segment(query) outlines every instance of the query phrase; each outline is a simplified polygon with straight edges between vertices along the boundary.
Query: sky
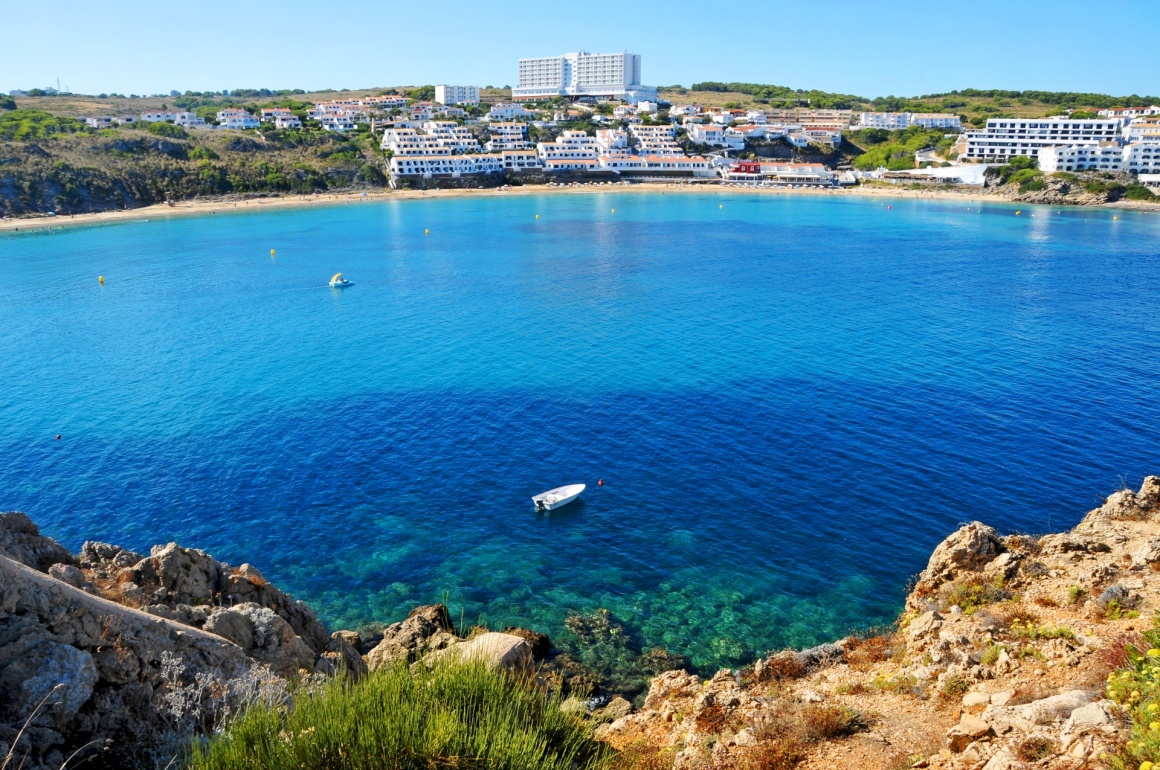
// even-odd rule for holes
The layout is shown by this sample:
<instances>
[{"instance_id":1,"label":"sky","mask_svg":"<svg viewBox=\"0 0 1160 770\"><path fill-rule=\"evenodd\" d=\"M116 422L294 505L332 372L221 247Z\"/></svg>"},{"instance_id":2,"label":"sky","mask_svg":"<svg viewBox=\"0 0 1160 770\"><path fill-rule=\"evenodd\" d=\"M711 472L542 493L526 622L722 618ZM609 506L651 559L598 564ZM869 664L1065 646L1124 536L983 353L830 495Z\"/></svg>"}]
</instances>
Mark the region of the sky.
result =
<instances>
[{"instance_id":1,"label":"sky","mask_svg":"<svg viewBox=\"0 0 1160 770\"><path fill-rule=\"evenodd\" d=\"M50 5L4 0L0 4L0 92L59 84L75 93L159 93L246 88L302 88L308 90L434 84L515 85L517 58L556 55L569 51L612 52L626 50L642 55L643 82L648 85L690 84L705 80L754 82L867 96L911 96L971 87L1160 95L1160 60L1151 41L1160 40L1160 13L1154 0L1121 0L1101 10L1082 0L972 0L966 4L899 1L875 5L859 0L795 3L782 0L720 6L684 0L588 1L579 4L518 0L503 3L364 0L324 3L301 0L201 0L197 3L58 0Z\"/></svg>"}]
</instances>

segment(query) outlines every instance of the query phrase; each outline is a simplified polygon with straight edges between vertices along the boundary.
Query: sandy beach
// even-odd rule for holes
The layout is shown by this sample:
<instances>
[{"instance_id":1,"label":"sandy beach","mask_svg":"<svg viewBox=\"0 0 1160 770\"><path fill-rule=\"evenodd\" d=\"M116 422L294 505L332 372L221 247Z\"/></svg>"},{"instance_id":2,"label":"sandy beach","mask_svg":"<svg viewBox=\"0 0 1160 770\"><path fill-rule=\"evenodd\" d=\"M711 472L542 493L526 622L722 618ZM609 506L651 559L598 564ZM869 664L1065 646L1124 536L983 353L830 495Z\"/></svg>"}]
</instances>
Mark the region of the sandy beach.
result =
<instances>
[{"instance_id":1,"label":"sandy beach","mask_svg":"<svg viewBox=\"0 0 1160 770\"><path fill-rule=\"evenodd\" d=\"M542 185L487 189L393 190L280 196L239 200L215 198L178 202L172 206L161 204L126 210L86 214L32 217L0 220L0 231L17 231L64 228L115 222L179 216L213 214L218 212L339 205L358 205L374 201L444 199L470 197L503 197L508 196L590 194L602 192L629 193L691 194L796 196L801 195L837 197L855 196L877 198L943 200L975 202L1011 203L1002 197L970 190L928 190L896 189L879 186L862 186L834 189L753 188L738 185L667 183L648 182L625 185L601 185L597 184L551 187ZM1160 212L1160 204L1121 202L1106 206Z\"/></svg>"}]
</instances>

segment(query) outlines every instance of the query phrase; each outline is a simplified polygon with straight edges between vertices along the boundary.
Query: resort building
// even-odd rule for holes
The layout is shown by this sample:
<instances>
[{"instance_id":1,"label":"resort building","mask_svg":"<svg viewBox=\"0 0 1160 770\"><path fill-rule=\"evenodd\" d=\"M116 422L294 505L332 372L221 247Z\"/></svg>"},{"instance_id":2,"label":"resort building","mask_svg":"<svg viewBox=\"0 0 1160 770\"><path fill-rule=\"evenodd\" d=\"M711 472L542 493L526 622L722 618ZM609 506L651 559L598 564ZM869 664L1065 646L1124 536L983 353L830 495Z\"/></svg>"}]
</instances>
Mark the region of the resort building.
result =
<instances>
[{"instance_id":1,"label":"resort building","mask_svg":"<svg viewBox=\"0 0 1160 770\"><path fill-rule=\"evenodd\" d=\"M217 112L217 121L220 128L229 129L250 129L257 128L261 125L259 119L242 109L227 109Z\"/></svg>"},{"instance_id":2,"label":"resort building","mask_svg":"<svg viewBox=\"0 0 1160 770\"><path fill-rule=\"evenodd\" d=\"M194 113L190 112L180 112L174 114L174 124L184 128L198 129L209 128L209 126L205 120Z\"/></svg>"},{"instance_id":3,"label":"resort building","mask_svg":"<svg viewBox=\"0 0 1160 770\"><path fill-rule=\"evenodd\" d=\"M636 142L640 156L684 156L684 151L675 140L675 128L672 124L654 125L633 124L628 128Z\"/></svg>"},{"instance_id":4,"label":"resort building","mask_svg":"<svg viewBox=\"0 0 1160 770\"><path fill-rule=\"evenodd\" d=\"M1152 142L1145 142L1128 144L1123 149L1122 170L1140 175L1145 174L1160 174L1160 140Z\"/></svg>"},{"instance_id":5,"label":"resort building","mask_svg":"<svg viewBox=\"0 0 1160 770\"><path fill-rule=\"evenodd\" d=\"M1093 170L1104 171L1119 171L1123 168L1124 151L1117 142L1104 142L1097 145L1076 145L1056 147L1046 147L1039 150L1037 155L1040 170L1047 173Z\"/></svg>"},{"instance_id":6,"label":"resort building","mask_svg":"<svg viewBox=\"0 0 1160 770\"><path fill-rule=\"evenodd\" d=\"M1102 142L1117 140L1118 123L1114 120L1098 119L1075 120L1066 116L1034 119L994 118L988 120L985 129L966 132L964 137L966 150L963 154L966 158L988 162L1004 163L1017 156L1037 157L1039 150L1043 148L1076 145L1098 145Z\"/></svg>"},{"instance_id":7,"label":"resort building","mask_svg":"<svg viewBox=\"0 0 1160 770\"><path fill-rule=\"evenodd\" d=\"M538 143L536 148L546 167L551 168L548 162L558 160L597 160L599 153L599 146L594 138L582 131L564 131L555 141Z\"/></svg>"},{"instance_id":8,"label":"resort building","mask_svg":"<svg viewBox=\"0 0 1160 770\"><path fill-rule=\"evenodd\" d=\"M1131 120L1139 117L1156 116L1160 116L1160 105L1153 105L1148 107L1113 108L1100 110L1097 114L1101 117L1112 119Z\"/></svg>"},{"instance_id":9,"label":"resort building","mask_svg":"<svg viewBox=\"0 0 1160 770\"><path fill-rule=\"evenodd\" d=\"M961 119L958 115L939 113L915 113L910 115L910 125L918 125L927 129L942 129L961 130Z\"/></svg>"},{"instance_id":10,"label":"resort building","mask_svg":"<svg viewBox=\"0 0 1160 770\"><path fill-rule=\"evenodd\" d=\"M461 104L477 105L479 101L479 88L475 86L456 86L440 84L435 86L435 101L446 106Z\"/></svg>"},{"instance_id":11,"label":"resort building","mask_svg":"<svg viewBox=\"0 0 1160 770\"><path fill-rule=\"evenodd\" d=\"M1125 142L1155 142L1160 141L1160 120L1154 119L1135 119L1122 129L1122 137Z\"/></svg>"},{"instance_id":12,"label":"resort building","mask_svg":"<svg viewBox=\"0 0 1160 770\"><path fill-rule=\"evenodd\" d=\"M403 156L426 157L433 156L448 156L453 154L451 148L442 144L437 138L419 133L416 129L401 127L384 130L380 145L382 149L391 151L395 157Z\"/></svg>"},{"instance_id":13,"label":"resort building","mask_svg":"<svg viewBox=\"0 0 1160 770\"><path fill-rule=\"evenodd\" d=\"M528 148L527 135L527 129L525 124L516 122L508 122L506 123L492 123L488 128L492 138L485 145L487 152L497 152L523 150Z\"/></svg>"},{"instance_id":14,"label":"resort building","mask_svg":"<svg viewBox=\"0 0 1160 770\"><path fill-rule=\"evenodd\" d=\"M877 128L889 130L903 130L912 125L918 125L927 129L946 129L957 130L961 129L961 120L958 115L942 113L879 112L863 112L858 116L858 128Z\"/></svg>"},{"instance_id":15,"label":"resort building","mask_svg":"<svg viewBox=\"0 0 1160 770\"><path fill-rule=\"evenodd\" d=\"M112 128L115 124L114 117L108 116L103 117L85 118L83 119L86 125L90 127L99 129L106 128Z\"/></svg>"},{"instance_id":16,"label":"resort building","mask_svg":"<svg viewBox=\"0 0 1160 770\"><path fill-rule=\"evenodd\" d=\"M497 103L491 107L485 119L490 122L500 121L527 120L535 116L535 112L528 110L519 104L511 103Z\"/></svg>"},{"instance_id":17,"label":"resort building","mask_svg":"<svg viewBox=\"0 0 1160 770\"><path fill-rule=\"evenodd\" d=\"M303 127L301 121L297 116L291 114L287 116L280 115L274 118L275 128L280 130L293 129L300 129Z\"/></svg>"},{"instance_id":18,"label":"resort building","mask_svg":"<svg viewBox=\"0 0 1160 770\"><path fill-rule=\"evenodd\" d=\"M619 157L628 156L630 152L627 132L621 129L599 129L594 133L600 156Z\"/></svg>"},{"instance_id":19,"label":"resort building","mask_svg":"<svg viewBox=\"0 0 1160 770\"><path fill-rule=\"evenodd\" d=\"M571 171L588 171L599 170L599 162L598 158L579 158L557 157L555 158L547 158L543 160L544 167L548 172Z\"/></svg>"},{"instance_id":20,"label":"resort building","mask_svg":"<svg viewBox=\"0 0 1160 770\"><path fill-rule=\"evenodd\" d=\"M327 131L342 133L346 131L355 130L357 126L351 118L345 115L324 115L319 120L323 129Z\"/></svg>"},{"instance_id":21,"label":"resort building","mask_svg":"<svg viewBox=\"0 0 1160 770\"><path fill-rule=\"evenodd\" d=\"M663 156L652 156L646 155L641 157L644 163L644 170L651 172L678 173L705 177L715 175L708 161L700 156L685 157Z\"/></svg>"},{"instance_id":22,"label":"resort building","mask_svg":"<svg viewBox=\"0 0 1160 770\"><path fill-rule=\"evenodd\" d=\"M279 117L292 117L293 115L290 109L283 107L277 107L273 108L263 108L260 113L262 122L272 122Z\"/></svg>"},{"instance_id":23,"label":"resort building","mask_svg":"<svg viewBox=\"0 0 1160 770\"><path fill-rule=\"evenodd\" d=\"M768 121L775 123L792 124L816 126L843 130L849 128L853 121L853 110L825 110L801 108L770 109L766 111Z\"/></svg>"},{"instance_id":24,"label":"resort building","mask_svg":"<svg viewBox=\"0 0 1160 770\"><path fill-rule=\"evenodd\" d=\"M700 112L700 107L693 105L678 105L670 108L669 112L670 118L689 117L696 117Z\"/></svg>"},{"instance_id":25,"label":"resort building","mask_svg":"<svg viewBox=\"0 0 1160 770\"><path fill-rule=\"evenodd\" d=\"M813 126L805 126L802 132L806 137L809 142L826 145L835 148L841 145L842 141L842 132L839 130Z\"/></svg>"},{"instance_id":26,"label":"resort building","mask_svg":"<svg viewBox=\"0 0 1160 770\"><path fill-rule=\"evenodd\" d=\"M152 113L142 113L140 117L141 122L149 123L164 122L173 122L175 118L175 113L154 112Z\"/></svg>"},{"instance_id":27,"label":"resort building","mask_svg":"<svg viewBox=\"0 0 1160 770\"><path fill-rule=\"evenodd\" d=\"M723 178L729 181L756 182L768 182L776 184L820 186L832 186L836 180L834 173L821 164L774 162L743 161L735 164L729 169L722 172Z\"/></svg>"},{"instance_id":28,"label":"resort building","mask_svg":"<svg viewBox=\"0 0 1160 770\"><path fill-rule=\"evenodd\" d=\"M543 170L543 164L538 154L535 150L527 149L521 150L506 150L501 153L502 161L502 165L504 169L517 171L528 170Z\"/></svg>"},{"instance_id":29,"label":"resort building","mask_svg":"<svg viewBox=\"0 0 1160 770\"><path fill-rule=\"evenodd\" d=\"M479 152L481 149L478 141L469 129L459 125L453 121L427 121L422 126L425 133L436 140L440 145L449 148L454 153L460 153Z\"/></svg>"},{"instance_id":30,"label":"resort building","mask_svg":"<svg viewBox=\"0 0 1160 770\"><path fill-rule=\"evenodd\" d=\"M518 101L550 99L560 97L576 99L617 99L631 103L656 100L656 88L641 84L641 56L633 53L594 54L581 51L550 57L520 59L518 63L518 86L512 90L513 99Z\"/></svg>"},{"instance_id":31,"label":"resort building","mask_svg":"<svg viewBox=\"0 0 1160 770\"><path fill-rule=\"evenodd\" d=\"M725 130L722 126L716 125L686 124L689 140L695 144L713 146L725 146L726 144L724 137Z\"/></svg>"},{"instance_id":32,"label":"resort building","mask_svg":"<svg viewBox=\"0 0 1160 770\"><path fill-rule=\"evenodd\" d=\"M465 175L500 172L503 170L503 158L497 155L408 155L391 157L389 164L389 169L392 176L414 176L425 177L442 176L459 177Z\"/></svg>"},{"instance_id":33,"label":"resort building","mask_svg":"<svg viewBox=\"0 0 1160 770\"><path fill-rule=\"evenodd\" d=\"M120 117L114 119L114 122L118 125L128 125L132 126L133 124L138 122L137 117L129 115Z\"/></svg>"}]
</instances>

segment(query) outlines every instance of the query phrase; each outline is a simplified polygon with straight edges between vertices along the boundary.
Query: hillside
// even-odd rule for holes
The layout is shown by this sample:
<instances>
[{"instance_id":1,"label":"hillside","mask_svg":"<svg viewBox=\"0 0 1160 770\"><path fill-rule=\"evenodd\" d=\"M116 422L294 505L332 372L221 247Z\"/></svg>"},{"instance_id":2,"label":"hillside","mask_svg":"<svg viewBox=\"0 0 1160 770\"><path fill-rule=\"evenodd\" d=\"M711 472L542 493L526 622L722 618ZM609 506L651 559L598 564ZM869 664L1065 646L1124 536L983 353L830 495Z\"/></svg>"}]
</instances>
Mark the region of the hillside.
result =
<instances>
[{"instance_id":1,"label":"hillside","mask_svg":"<svg viewBox=\"0 0 1160 770\"><path fill-rule=\"evenodd\" d=\"M289 192L300 193L354 187L385 186L381 156L369 134L353 133L341 136L325 132L290 131L244 132L225 130L187 132L168 124L158 124L147 130L124 128L93 131L70 119L56 119L44 112L22 110L0 114L0 216L17 216L53 211L59 214L76 214L143 206L175 199L243 193Z\"/></svg>"}]
</instances>

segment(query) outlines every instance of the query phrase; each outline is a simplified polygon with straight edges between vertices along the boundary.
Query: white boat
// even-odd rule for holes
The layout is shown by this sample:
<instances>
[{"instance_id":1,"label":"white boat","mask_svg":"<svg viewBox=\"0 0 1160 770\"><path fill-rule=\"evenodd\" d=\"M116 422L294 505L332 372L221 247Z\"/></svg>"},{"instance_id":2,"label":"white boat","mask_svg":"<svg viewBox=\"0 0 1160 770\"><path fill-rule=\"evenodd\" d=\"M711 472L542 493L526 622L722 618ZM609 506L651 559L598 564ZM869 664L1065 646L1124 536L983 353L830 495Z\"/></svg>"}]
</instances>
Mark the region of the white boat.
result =
<instances>
[{"instance_id":1,"label":"white boat","mask_svg":"<svg viewBox=\"0 0 1160 770\"><path fill-rule=\"evenodd\" d=\"M532 498L537 511L551 511L573 502L586 488L586 484L574 484L560 487L544 492Z\"/></svg>"},{"instance_id":2,"label":"white boat","mask_svg":"<svg viewBox=\"0 0 1160 770\"><path fill-rule=\"evenodd\" d=\"M354 285L351 281L344 279L341 273L336 273L330 280L329 285L332 288L343 288Z\"/></svg>"}]
</instances>

